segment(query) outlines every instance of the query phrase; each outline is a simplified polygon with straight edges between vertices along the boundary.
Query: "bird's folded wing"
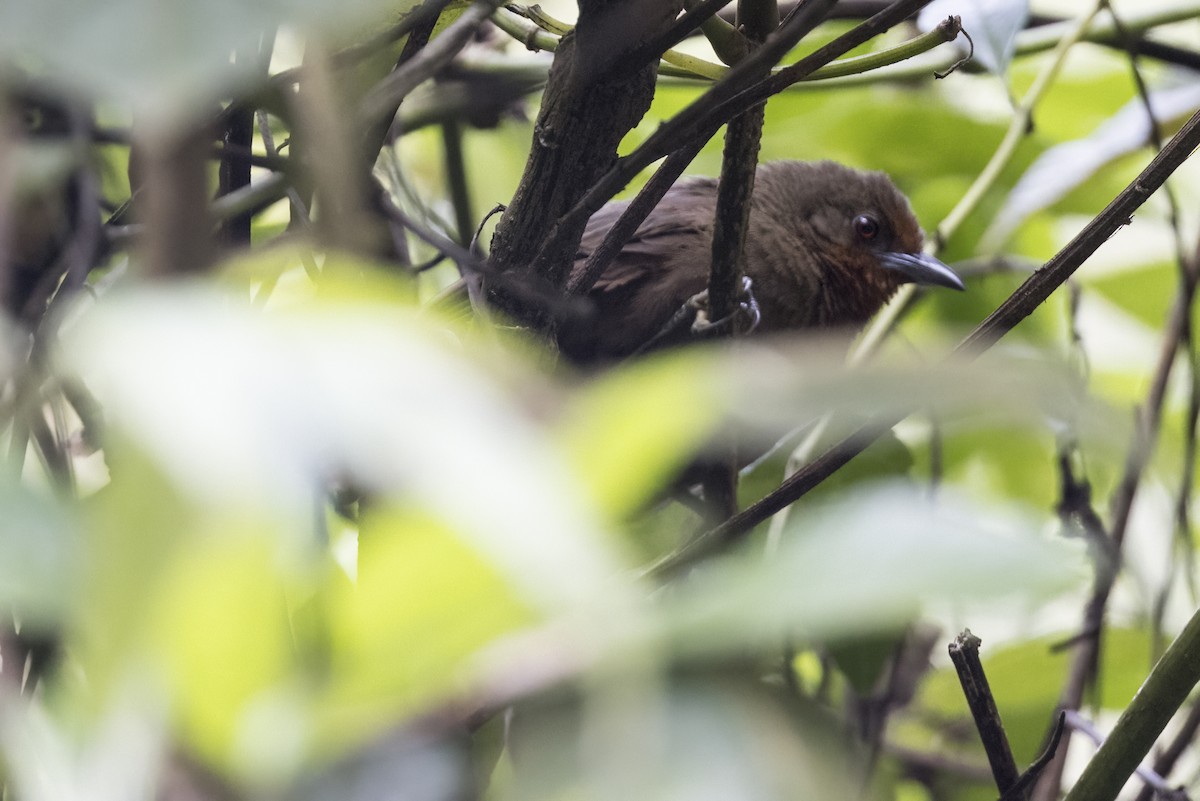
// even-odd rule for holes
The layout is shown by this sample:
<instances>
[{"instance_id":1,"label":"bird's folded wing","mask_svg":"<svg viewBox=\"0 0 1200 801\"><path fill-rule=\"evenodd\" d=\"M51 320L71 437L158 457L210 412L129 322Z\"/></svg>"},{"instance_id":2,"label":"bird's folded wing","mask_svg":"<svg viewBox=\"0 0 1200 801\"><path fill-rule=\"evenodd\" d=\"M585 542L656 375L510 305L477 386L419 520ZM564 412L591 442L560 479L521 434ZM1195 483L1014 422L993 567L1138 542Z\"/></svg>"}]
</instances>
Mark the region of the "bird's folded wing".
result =
<instances>
[{"instance_id":1,"label":"bird's folded wing","mask_svg":"<svg viewBox=\"0 0 1200 801\"><path fill-rule=\"evenodd\" d=\"M660 206L642 225L607 267L592 288L591 293L609 293L636 286L648 281L662 280L663 275L681 260L689 257L688 250L695 250L698 243L710 241L709 226L693 224L686 216L668 213ZM576 256L574 270L581 269L585 261L598 246L624 209L623 205L605 207L594 215L586 229Z\"/></svg>"}]
</instances>

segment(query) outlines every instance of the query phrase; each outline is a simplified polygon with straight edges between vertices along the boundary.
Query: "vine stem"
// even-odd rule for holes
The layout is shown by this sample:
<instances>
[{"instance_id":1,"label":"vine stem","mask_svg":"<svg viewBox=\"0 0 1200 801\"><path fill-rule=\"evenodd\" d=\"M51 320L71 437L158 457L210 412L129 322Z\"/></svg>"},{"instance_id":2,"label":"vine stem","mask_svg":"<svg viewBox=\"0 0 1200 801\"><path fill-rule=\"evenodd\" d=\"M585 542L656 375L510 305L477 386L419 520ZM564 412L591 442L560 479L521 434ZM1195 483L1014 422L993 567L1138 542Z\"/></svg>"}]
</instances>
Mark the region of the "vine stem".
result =
<instances>
[{"instance_id":1,"label":"vine stem","mask_svg":"<svg viewBox=\"0 0 1200 801\"><path fill-rule=\"evenodd\" d=\"M1145 682L1118 720L1113 729L1065 797L1065 801L1112 801L1149 751L1168 723L1200 679L1200 611L1197 611L1151 671Z\"/></svg>"},{"instance_id":2,"label":"vine stem","mask_svg":"<svg viewBox=\"0 0 1200 801\"><path fill-rule=\"evenodd\" d=\"M1022 138L1028 135L1031 126L1033 111L1059 74L1070 49L1082 39L1103 4L1102 0L1095 4L1090 12L1079 19L1058 43L1050 60L1041 71L1015 111L1005 135L992 157L960 201L937 228L934 237L935 248L940 250L958 229L964 220L975 210L982 199L995 183L1001 173L1011 160Z\"/></svg>"}]
</instances>

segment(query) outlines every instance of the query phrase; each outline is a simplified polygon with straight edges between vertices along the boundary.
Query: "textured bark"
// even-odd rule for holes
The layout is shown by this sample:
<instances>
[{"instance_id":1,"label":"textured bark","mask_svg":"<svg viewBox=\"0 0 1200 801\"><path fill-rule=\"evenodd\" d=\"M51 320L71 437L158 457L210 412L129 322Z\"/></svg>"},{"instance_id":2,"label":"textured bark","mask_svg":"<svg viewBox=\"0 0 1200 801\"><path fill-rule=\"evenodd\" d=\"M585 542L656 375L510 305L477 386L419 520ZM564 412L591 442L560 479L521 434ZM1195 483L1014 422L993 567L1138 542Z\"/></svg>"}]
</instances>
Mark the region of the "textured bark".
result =
<instances>
[{"instance_id":1,"label":"textured bark","mask_svg":"<svg viewBox=\"0 0 1200 801\"><path fill-rule=\"evenodd\" d=\"M618 144L649 108L655 85L656 62L629 63L628 53L668 29L682 6L681 0L587 0L581 4L578 26L557 48L522 181L494 235L491 248L491 266L495 271L524 273L538 282L560 288L565 285L586 220L576 223L554 248L538 253L553 226L616 161ZM491 300L521 321L540 327L547 325L540 310L494 291Z\"/></svg>"}]
</instances>

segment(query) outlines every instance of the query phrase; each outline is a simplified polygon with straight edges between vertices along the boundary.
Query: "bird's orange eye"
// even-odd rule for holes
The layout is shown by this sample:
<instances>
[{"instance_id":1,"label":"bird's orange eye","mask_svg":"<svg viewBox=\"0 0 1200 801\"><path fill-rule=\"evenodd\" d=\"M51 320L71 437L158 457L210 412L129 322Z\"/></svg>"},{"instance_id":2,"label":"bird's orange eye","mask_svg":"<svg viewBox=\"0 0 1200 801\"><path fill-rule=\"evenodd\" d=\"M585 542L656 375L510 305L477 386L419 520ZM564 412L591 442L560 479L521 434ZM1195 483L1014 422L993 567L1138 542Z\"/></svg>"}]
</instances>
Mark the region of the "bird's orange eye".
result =
<instances>
[{"instance_id":1,"label":"bird's orange eye","mask_svg":"<svg viewBox=\"0 0 1200 801\"><path fill-rule=\"evenodd\" d=\"M872 240L878 235L880 228L878 221L873 217L866 215L860 215L854 219L854 229L859 238L866 240Z\"/></svg>"}]
</instances>

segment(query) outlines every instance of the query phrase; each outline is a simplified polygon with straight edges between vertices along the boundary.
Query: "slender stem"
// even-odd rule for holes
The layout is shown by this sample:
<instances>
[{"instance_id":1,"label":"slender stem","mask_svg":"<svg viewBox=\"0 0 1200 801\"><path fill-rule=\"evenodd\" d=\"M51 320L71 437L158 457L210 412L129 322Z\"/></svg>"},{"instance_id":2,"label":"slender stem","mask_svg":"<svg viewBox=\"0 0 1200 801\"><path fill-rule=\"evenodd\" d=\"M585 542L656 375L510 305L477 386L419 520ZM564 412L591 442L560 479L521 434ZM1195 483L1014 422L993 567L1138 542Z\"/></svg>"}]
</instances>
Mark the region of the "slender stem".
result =
<instances>
[{"instance_id":1,"label":"slender stem","mask_svg":"<svg viewBox=\"0 0 1200 801\"><path fill-rule=\"evenodd\" d=\"M1172 740L1153 763L1152 770L1158 775L1166 778L1180 759L1191 747L1197 734L1200 730L1200 703L1194 703L1183 723L1174 734ZM1139 793L1135 801L1151 801L1154 797L1154 789L1147 784Z\"/></svg>"},{"instance_id":2,"label":"slender stem","mask_svg":"<svg viewBox=\"0 0 1200 801\"><path fill-rule=\"evenodd\" d=\"M442 138L447 182L453 209L457 236L460 244L469 245L476 225L470 191L463 145L463 134L462 125L456 120L448 120L442 124Z\"/></svg>"},{"instance_id":3,"label":"slender stem","mask_svg":"<svg viewBox=\"0 0 1200 801\"><path fill-rule=\"evenodd\" d=\"M864 74L908 60L932 50L948 41L943 33L936 28L896 46L868 54L840 59L813 71L799 80L803 82L817 82ZM529 21L511 7L499 9L494 19L497 26L530 49L553 51L558 46L559 37ZM729 67L680 51L670 49L661 54L664 64L660 66L660 75L681 78L702 78L713 81L721 79L729 72ZM771 74L776 76L787 67L772 69ZM924 69L923 74L929 74L932 70ZM953 63L953 58L945 63Z\"/></svg>"},{"instance_id":4,"label":"slender stem","mask_svg":"<svg viewBox=\"0 0 1200 801\"><path fill-rule=\"evenodd\" d=\"M1062 713L1062 717L1072 729L1088 738L1097 747L1101 746L1106 738L1091 722L1078 712L1071 710ZM1171 789L1164 777L1150 768L1140 764L1135 770L1135 774L1142 780L1145 789L1152 793L1160 793L1169 794ZM1168 794L1163 798L1170 798Z\"/></svg>"},{"instance_id":5,"label":"slender stem","mask_svg":"<svg viewBox=\"0 0 1200 801\"><path fill-rule=\"evenodd\" d=\"M249 185L214 200L211 207L213 217L218 220L225 220L242 213L256 213L286 196L289 188L287 177L281 173L274 173Z\"/></svg>"},{"instance_id":6,"label":"slender stem","mask_svg":"<svg viewBox=\"0 0 1200 801\"><path fill-rule=\"evenodd\" d=\"M474 36L477 30L493 15L500 0L477 0L416 56L374 86L363 100L359 111L360 123L365 127L374 127L391 120L402 100L417 86L448 64Z\"/></svg>"},{"instance_id":7,"label":"slender stem","mask_svg":"<svg viewBox=\"0 0 1200 801\"><path fill-rule=\"evenodd\" d=\"M748 54L749 44L746 37L729 21L718 15L714 15L700 24L700 29L718 57L724 64L731 65L738 62ZM694 0L685 0L685 7L691 9L695 4Z\"/></svg>"},{"instance_id":8,"label":"slender stem","mask_svg":"<svg viewBox=\"0 0 1200 801\"><path fill-rule=\"evenodd\" d=\"M615 224L609 229L601 243L588 257L582 269L573 272L566 286L566 293L572 295L586 294L594 286L595 282L621 250L702 148L703 142L686 146L668 156L622 213Z\"/></svg>"},{"instance_id":9,"label":"slender stem","mask_svg":"<svg viewBox=\"0 0 1200 801\"><path fill-rule=\"evenodd\" d=\"M1101 0L1085 15L1076 21L1071 29L1059 40L1052 57L1039 74L1015 111L1005 135L992 157L960 201L937 228L934 238L936 246L940 248L952 237L962 223L976 208L985 195L992 187L1012 158L1020 141L1029 134L1034 108L1058 76L1070 49L1080 41L1103 4Z\"/></svg>"},{"instance_id":10,"label":"slender stem","mask_svg":"<svg viewBox=\"0 0 1200 801\"><path fill-rule=\"evenodd\" d=\"M1088 764L1083 773L1066 795L1065 801L1112 801L1147 754L1168 723L1200 680L1200 612L1196 612L1156 665L1143 685L1119 718L1111 733Z\"/></svg>"},{"instance_id":11,"label":"slender stem","mask_svg":"<svg viewBox=\"0 0 1200 801\"><path fill-rule=\"evenodd\" d=\"M936 54L927 52L937 46L924 39L935 34L931 32L895 48L837 61L788 87L785 91L823 90L891 81L897 82L923 78L953 65L960 57L955 53ZM726 68L719 64L671 49L663 55L664 64L660 66L659 76L668 81L715 80L724 75ZM1200 0L1188 0L1181 4L1163 9L1145 9L1130 15L1123 20L1128 31L1138 36L1156 27L1200 17ZM1016 38L1015 56L1029 56L1055 48L1076 23L1072 19L1023 30ZM559 38L502 9L495 20L500 28L532 50L555 50ZM1113 44L1118 36L1117 25L1109 14L1102 12L1081 40L1101 44ZM1145 54L1152 57L1155 43L1147 42Z\"/></svg>"}]
</instances>

